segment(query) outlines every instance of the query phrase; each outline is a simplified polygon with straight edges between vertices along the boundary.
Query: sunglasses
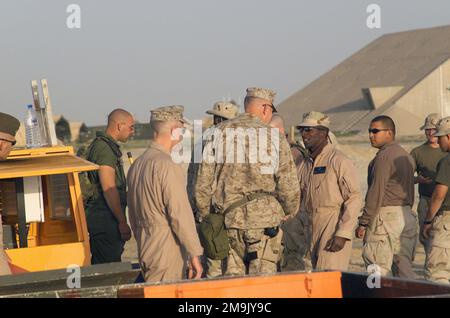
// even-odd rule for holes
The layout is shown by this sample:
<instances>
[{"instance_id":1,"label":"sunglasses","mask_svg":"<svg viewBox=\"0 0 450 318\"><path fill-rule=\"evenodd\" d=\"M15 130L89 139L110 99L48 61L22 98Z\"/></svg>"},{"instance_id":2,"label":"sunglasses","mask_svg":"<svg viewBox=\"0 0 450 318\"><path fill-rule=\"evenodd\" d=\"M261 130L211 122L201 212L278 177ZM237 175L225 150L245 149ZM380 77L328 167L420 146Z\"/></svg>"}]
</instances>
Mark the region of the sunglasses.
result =
<instances>
[{"instance_id":1,"label":"sunglasses","mask_svg":"<svg viewBox=\"0 0 450 318\"><path fill-rule=\"evenodd\" d=\"M306 132L310 132L314 130L326 130L319 127L297 127L297 129L298 129L300 133Z\"/></svg>"},{"instance_id":2,"label":"sunglasses","mask_svg":"<svg viewBox=\"0 0 450 318\"><path fill-rule=\"evenodd\" d=\"M273 104L264 104L261 106L266 107L271 107L272 108L272 112L277 112Z\"/></svg>"},{"instance_id":3,"label":"sunglasses","mask_svg":"<svg viewBox=\"0 0 450 318\"><path fill-rule=\"evenodd\" d=\"M0 141L4 141L9 142L13 145L11 146L15 146L16 142L17 141L12 141L0 138Z\"/></svg>"},{"instance_id":4,"label":"sunglasses","mask_svg":"<svg viewBox=\"0 0 450 318\"><path fill-rule=\"evenodd\" d=\"M368 129L369 134L372 133L372 134L376 134L380 132L381 131L388 131L392 129L379 129L375 128L373 129Z\"/></svg>"}]
</instances>

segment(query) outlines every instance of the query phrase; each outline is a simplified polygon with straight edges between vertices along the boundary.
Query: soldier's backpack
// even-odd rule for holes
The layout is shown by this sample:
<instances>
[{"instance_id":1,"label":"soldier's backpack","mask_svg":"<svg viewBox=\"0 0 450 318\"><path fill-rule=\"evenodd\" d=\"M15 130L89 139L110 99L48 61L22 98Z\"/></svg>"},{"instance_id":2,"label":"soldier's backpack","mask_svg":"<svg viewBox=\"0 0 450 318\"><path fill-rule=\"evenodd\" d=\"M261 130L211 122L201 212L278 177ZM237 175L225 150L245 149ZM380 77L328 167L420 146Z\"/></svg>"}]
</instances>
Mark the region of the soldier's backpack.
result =
<instances>
[{"instance_id":1,"label":"soldier's backpack","mask_svg":"<svg viewBox=\"0 0 450 318\"><path fill-rule=\"evenodd\" d=\"M91 199L96 199L99 195L99 191L96 185L94 180L91 180L90 174L87 172L80 172L79 175L80 188L82 193L84 207ZM106 138L102 136L97 136L91 143L87 148L84 146L80 147L77 152L77 156L83 159L87 160L90 158L93 144L101 140L108 144L114 153L118 158L122 158L122 154L120 150Z\"/></svg>"},{"instance_id":2,"label":"soldier's backpack","mask_svg":"<svg viewBox=\"0 0 450 318\"><path fill-rule=\"evenodd\" d=\"M87 202L98 194L96 187L91 181L89 178L88 172L82 172L78 174L80 186L82 194L83 202L84 206L86 206ZM88 152L90 149L90 147L82 146L78 149L77 154L77 156L83 159L87 160L88 156Z\"/></svg>"},{"instance_id":3,"label":"soldier's backpack","mask_svg":"<svg viewBox=\"0 0 450 318\"><path fill-rule=\"evenodd\" d=\"M224 215L215 213L210 213L203 219L200 225L199 230L199 237L202 245L204 249L205 254L208 258L216 260L222 260L228 256L229 248L229 244L224 222Z\"/></svg>"}]
</instances>

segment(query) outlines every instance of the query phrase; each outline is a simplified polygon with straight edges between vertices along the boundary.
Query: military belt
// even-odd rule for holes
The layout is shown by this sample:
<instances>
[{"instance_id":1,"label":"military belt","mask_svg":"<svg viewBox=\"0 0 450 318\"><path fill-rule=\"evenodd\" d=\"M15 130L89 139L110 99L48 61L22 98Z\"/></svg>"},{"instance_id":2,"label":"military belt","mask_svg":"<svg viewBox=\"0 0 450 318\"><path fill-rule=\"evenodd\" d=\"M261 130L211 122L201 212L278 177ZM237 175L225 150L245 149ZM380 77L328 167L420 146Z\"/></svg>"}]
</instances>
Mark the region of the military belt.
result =
<instances>
[{"instance_id":1,"label":"military belt","mask_svg":"<svg viewBox=\"0 0 450 318\"><path fill-rule=\"evenodd\" d=\"M247 194L241 199L233 203L224 210L223 214L226 214L231 211L246 204L251 201L255 200L262 197L268 196L272 196L274 195L273 193L265 192L255 192L253 193Z\"/></svg>"}]
</instances>

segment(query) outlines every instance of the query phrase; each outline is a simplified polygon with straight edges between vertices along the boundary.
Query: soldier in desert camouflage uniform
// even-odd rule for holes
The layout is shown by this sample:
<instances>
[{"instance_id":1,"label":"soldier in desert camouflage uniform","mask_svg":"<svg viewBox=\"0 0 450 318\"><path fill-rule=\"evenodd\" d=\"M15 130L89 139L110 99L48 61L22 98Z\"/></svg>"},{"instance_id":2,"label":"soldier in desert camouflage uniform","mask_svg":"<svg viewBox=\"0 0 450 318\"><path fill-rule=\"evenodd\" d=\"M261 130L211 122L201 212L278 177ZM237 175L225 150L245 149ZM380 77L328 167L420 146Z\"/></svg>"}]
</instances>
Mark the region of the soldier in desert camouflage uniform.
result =
<instances>
[{"instance_id":1,"label":"soldier in desert camouflage uniform","mask_svg":"<svg viewBox=\"0 0 450 318\"><path fill-rule=\"evenodd\" d=\"M438 140L440 147L447 155L439 161L435 179L436 185L432 194L431 201L427 213L423 222L423 235L425 239L429 241L430 250L425 265L425 279L440 283L450 283L450 193L448 189L450 185L450 150L450 117L444 117L437 125L437 130L433 135L439 138Z\"/></svg>"},{"instance_id":2,"label":"soldier in desert camouflage uniform","mask_svg":"<svg viewBox=\"0 0 450 318\"><path fill-rule=\"evenodd\" d=\"M213 121L214 125L206 130L203 137L199 142L202 143L202 149L203 151L203 146L206 141L211 140L212 135L209 132L213 131L214 127L218 124L225 121L236 117L239 111L239 107L233 102L225 102L219 101L214 104L212 110L205 111L208 114L213 115ZM194 155L192 158L188 171L188 180L187 187L189 199L193 211L197 219L199 219L198 210L195 204L194 186L200 164L194 161ZM222 275L223 261L226 260L217 259L213 259L206 256L206 276L209 278L216 277Z\"/></svg>"},{"instance_id":3,"label":"soldier in desert camouflage uniform","mask_svg":"<svg viewBox=\"0 0 450 318\"><path fill-rule=\"evenodd\" d=\"M289 146L285 138L275 129L276 136L268 124L275 109L273 103L275 92L267 89L249 88L244 102L245 113L231 120L218 124L217 129L223 138L214 138L214 142L205 144L204 159L214 157L214 162L204 162L200 167L195 188L196 203L201 215L205 216L212 212L224 215L230 247L228 258L226 275L241 275L246 273L246 265L248 265L248 274L276 272L281 252L281 243L282 231L278 228L285 215L296 213L299 205L299 184ZM275 160L275 166L260 159L254 161L254 154L264 153L272 155ZM239 132L246 132L248 137L253 134L260 137L253 139L240 136ZM244 159L238 153L244 148ZM220 160L220 154L227 157ZM251 147L257 150L252 153Z\"/></svg>"}]
</instances>

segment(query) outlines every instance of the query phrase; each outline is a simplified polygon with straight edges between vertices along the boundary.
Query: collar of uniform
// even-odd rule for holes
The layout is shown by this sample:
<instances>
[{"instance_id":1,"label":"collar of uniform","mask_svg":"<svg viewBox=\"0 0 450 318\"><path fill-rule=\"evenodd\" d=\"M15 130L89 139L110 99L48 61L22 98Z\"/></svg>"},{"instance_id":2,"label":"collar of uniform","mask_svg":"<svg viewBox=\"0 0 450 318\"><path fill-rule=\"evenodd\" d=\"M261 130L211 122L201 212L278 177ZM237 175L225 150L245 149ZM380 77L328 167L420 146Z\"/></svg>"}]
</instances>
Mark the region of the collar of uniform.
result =
<instances>
[{"instance_id":1,"label":"collar of uniform","mask_svg":"<svg viewBox=\"0 0 450 318\"><path fill-rule=\"evenodd\" d=\"M385 150L390 147L399 144L395 141L392 142L387 144L385 144L382 148L381 146L380 151Z\"/></svg>"},{"instance_id":2,"label":"collar of uniform","mask_svg":"<svg viewBox=\"0 0 450 318\"><path fill-rule=\"evenodd\" d=\"M327 142L326 146L322 149L321 153L313 160L314 164L318 163L321 159L332 151L334 147L333 146L333 145L329 143L331 142Z\"/></svg>"},{"instance_id":3,"label":"collar of uniform","mask_svg":"<svg viewBox=\"0 0 450 318\"><path fill-rule=\"evenodd\" d=\"M120 146L117 141L108 134L106 132L98 131L96 133L96 137L104 137L108 139L114 143L119 149L120 147Z\"/></svg>"},{"instance_id":4,"label":"collar of uniform","mask_svg":"<svg viewBox=\"0 0 450 318\"><path fill-rule=\"evenodd\" d=\"M262 122L260 118L257 116L253 114L249 113L244 113L239 116L242 116L247 117L252 119L253 120L257 120L261 122Z\"/></svg>"},{"instance_id":5,"label":"collar of uniform","mask_svg":"<svg viewBox=\"0 0 450 318\"><path fill-rule=\"evenodd\" d=\"M164 147L157 143L153 141L150 141L149 146L151 148L153 148L161 151L165 153L170 155L170 151L169 153Z\"/></svg>"}]
</instances>

